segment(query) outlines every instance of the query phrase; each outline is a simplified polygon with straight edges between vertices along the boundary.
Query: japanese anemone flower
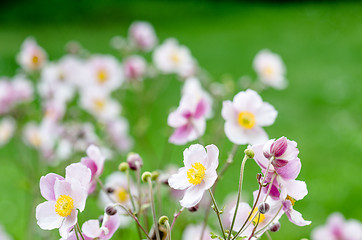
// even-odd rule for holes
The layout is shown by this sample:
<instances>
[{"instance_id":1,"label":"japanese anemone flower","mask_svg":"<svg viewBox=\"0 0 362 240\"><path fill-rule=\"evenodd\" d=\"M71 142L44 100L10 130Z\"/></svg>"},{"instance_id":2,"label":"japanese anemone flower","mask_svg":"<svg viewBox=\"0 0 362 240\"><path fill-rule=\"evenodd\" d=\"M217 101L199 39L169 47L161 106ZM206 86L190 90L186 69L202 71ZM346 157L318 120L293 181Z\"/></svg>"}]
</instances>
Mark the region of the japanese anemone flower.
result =
<instances>
[{"instance_id":1,"label":"japanese anemone flower","mask_svg":"<svg viewBox=\"0 0 362 240\"><path fill-rule=\"evenodd\" d=\"M277 117L277 112L273 106L268 103L262 101L262 98L254 91L249 89L239 93L234 97L233 101L223 101L222 116L226 120L224 128L226 135L232 143L243 145L244 144L254 144L266 142L268 140L268 136L262 127L272 125Z\"/></svg>"},{"instance_id":2,"label":"japanese anemone flower","mask_svg":"<svg viewBox=\"0 0 362 240\"><path fill-rule=\"evenodd\" d=\"M87 197L87 187L91 178L91 172L87 167L80 163L72 164L66 168L66 175L65 180L63 177L53 173L48 174L40 179L40 190L42 195L47 201L38 205L36 209L36 217L38 225L43 229L48 230L59 228L59 233L63 238L67 238L73 226L77 223L78 209L81 213L84 210Z\"/></svg>"},{"instance_id":3,"label":"japanese anemone flower","mask_svg":"<svg viewBox=\"0 0 362 240\"><path fill-rule=\"evenodd\" d=\"M210 145L206 146L206 152L204 146L197 144L193 144L183 152L184 158L184 164L185 166L179 169L177 174L171 176L168 181L171 188L181 190L185 190L184 196L180 203L182 207L189 208L194 206L200 202L202 198L205 191L212 187L214 183L217 178L217 174L216 170L218 166L218 160L219 152L218 148L214 145Z\"/></svg>"}]
</instances>

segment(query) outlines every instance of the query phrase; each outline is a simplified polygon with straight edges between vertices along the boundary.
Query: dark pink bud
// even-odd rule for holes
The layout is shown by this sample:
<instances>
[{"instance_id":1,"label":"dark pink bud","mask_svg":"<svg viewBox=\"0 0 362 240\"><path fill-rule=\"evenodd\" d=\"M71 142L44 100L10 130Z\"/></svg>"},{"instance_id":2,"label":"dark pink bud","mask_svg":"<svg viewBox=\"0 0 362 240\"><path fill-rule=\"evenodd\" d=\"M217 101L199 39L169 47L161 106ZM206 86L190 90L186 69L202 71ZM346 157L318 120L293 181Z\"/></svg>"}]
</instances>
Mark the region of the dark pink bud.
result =
<instances>
[{"instance_id":1,"label":"dark pink bud","mask_svg":"<svg viewBox=\"0 0 362 240\"><path fill-rule=\"evenodd\" d=\"M190 208L187 209L191 212L196 212L199 208L199 204L198 204Z\"/></svg>"},{"instance_id":2,"label":"dark pink bud","mask_svg":"<svg viewBox=\"0 0 362 240\"><path fill-rule=\"evenodd\" d=\"M268 152L264 151L263 152L264 156L268 159L272 158L271 157L271 156Z\"/></svg>"},{"instance_id":3,"label":"dark pink bud","mask_svg":"<svg viewBox=\"0 0 362 240\"><path fill-rule=\"evenodd\" d=\"M269 228L269 229L271 232L275 232L279 231L279 230L281 226L279 222L272 224Z\"/></svg>"},{"instance_id":4,"label":"dark pink bud","mask_svg":"<svg viewBox=\"0 0 362 240\"><path fill-rule=\"evenodd\" d=\"M274 159L272 163L275 167L280 167L278 168L285 166L288 162L287 160L279 159Z\"/></svg>"},{"instance_id":5,"label":"dark pink bud","mask_svg":"<svg viewBox=\"0 0 362 240\"><path fill-rule=\"evenodd\" d=\"M277 158L284 154L287 149L288 145L287 140L285 137L282 137L278 139L271 145L270 150L271 154Z\"/></svg>"},{"instance_id":6,"label":"dark pink bud","mask_svg":"<svg viewBox=\"0 0 362 240\"><path fill-rule=\"evenodd\" d=\"M127 161L130 168L130 169L135 170L139 169L143 166L143 162L142 159L139 154L134 153L130 153L128 156Z\"/></svg>"}]
</instances>

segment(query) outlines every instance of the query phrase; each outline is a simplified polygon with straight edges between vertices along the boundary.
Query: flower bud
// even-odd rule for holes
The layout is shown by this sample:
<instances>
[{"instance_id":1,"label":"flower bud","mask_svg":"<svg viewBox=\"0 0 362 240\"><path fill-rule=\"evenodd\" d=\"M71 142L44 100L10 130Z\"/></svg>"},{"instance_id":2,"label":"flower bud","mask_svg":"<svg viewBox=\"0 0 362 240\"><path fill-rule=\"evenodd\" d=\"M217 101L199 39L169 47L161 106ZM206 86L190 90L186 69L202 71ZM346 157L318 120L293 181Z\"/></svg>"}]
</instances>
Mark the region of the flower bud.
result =
<instances>
[{"instance_id":1,"label":"flower bud","mask_svg":"<svg viewBox=\"0 0 362 240\"><path fill-rule=\"evenodd\" d=\"M153 181L157 180L160 174L158 171L153 171L151 174L151 180L153 180Z\"/></svg>"},{"instance_id":2,"label":"flower bud","mask_svg":"<svg viewBox=\"0 0 362 240\"><path fill-rule=\"evenodd\" d=\"M115 188L110 187L106 188L107 193L111 194L112 193L116 190L113 189Z\"/></svg>"},{"instance_id":3,"label":"flower bud","mask_svg":"<svg viewBox=\"0 0 362 240\"><path fill-rule=\"evenodd\" d=\"M287 139L284 137L282 137L273 142L270 148L270 151L273 156L277 158L284 154L287 149L288 145Z\"/></svg>"},{"instance_id":4,"label":"flower bud","mask_svg":"<svg viewBox=\"0 0 362 240\"><path fill-rule=\"evenodd\" d=\"M134 170L138 170L143 166L143 162L142 159L139 154L133 153L129 153L127 159L128 164L130 168L130 169Z\"/></svg>"},{"instance_id":5,"label":"flower bud","mask_svg":"<svg viewBox=\"0 0 362 240\"><path fill-rule=\"evenodd\" d=\"M277 223L273 223L269 228L269 229L271 232L275 232L279 231L279 230L281 226L279 222L275 222Z\"/></svg>"},{"instance_id":6,"label":"flower bud","mask_svg":"<svg viewBox=\"0 0 362 240\"><path fill-rule=\"evenodd\" d=\"M270 205L268 203L264 202L262 202L258 207L259 212L262 214L264 214L268 212L270 208Z\"/></svg>"},{"instance_id":7,"label":"flower bud","mask_svg":"<svg viewBox=\"0 0 362 240\"><path fill-rule=\"evenodd\" d=\"M120 163L118 168L119 170L119 171L123 172L127 171L128 167L128 163L124 162Z\"/></svg>"},{"instance_id":8,"label":"flower bud","mask_svg":"<svg viewBox=\"0 0 362 240\"><path fill-rule=\"evenodd\" d=\"M159 223L160 225L164 225L167 223L165 222L169 220L167 216L163 216L159 218Z\"/></svg>"},{"instance_id":9,"label":"flower bud","mask_svg":"<svg viewBox=\"0 0 362 240\"><path fill-rule=\"evenodd\" d=\"M251 148L247 148L244 152L245 153L247 157L251 159L254 158L254 154L255 156L254 152Z\"/></svg>"},{"instance_id":10,"label":"flower bud","mask_svg":"<svg viewBox=\"0 0 362 240\"><path fill-rule=\"evenodd\" d=\"M188 208L188 211L192 212L196 212L199 208L199 204L196 205L190 208Z\"/></svg>"},{"instance_id":11,"label":"flower bud","mask_svg":"<svg viewBox=\"0 0 362 240\"><path fill-rule=\"evenodd\" d=\"M102 214L100 217L99 215L98 221L100 225L102 225L104 217Z\"/></svg>"},{"instance_id":12,"label":"flower bud","mask_svg":"<svg viewBox=\"0 0 362 240\"><path fill-rule=\"evenodd\" d=\"M147 182L150 177L151 179L152 174L149 172L145 172L143 173L141 178L143 182Z\"/></svg>"},{"instance_id":13,"label":"flower bud","mask_svg":"<svg viewBox=\"0 0 362 240\"><path fill-rule=\"evenodd\" d=\"M116 208L112 206L108 206L105 211L106 213L107 214L111 216L116 214L117 213L117 209Z\"/></svg>"}]
</instances>

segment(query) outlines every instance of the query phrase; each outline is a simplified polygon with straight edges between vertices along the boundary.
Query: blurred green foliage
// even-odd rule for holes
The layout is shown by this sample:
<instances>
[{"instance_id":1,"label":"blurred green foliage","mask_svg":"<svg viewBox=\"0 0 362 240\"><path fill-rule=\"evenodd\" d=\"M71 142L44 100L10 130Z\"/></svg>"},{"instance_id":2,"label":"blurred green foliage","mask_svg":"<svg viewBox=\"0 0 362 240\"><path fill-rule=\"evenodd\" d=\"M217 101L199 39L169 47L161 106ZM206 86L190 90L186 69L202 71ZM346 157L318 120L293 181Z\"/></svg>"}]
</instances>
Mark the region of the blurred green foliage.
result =
<instances>
[{"instance_id":1,"label":"blurred green foliage","mask_svg":"<svg viewBox=\"0 0 362 240\"><path fill-rule=\"evenodd\" d=\"M28 36L34 36L47 51L52 61L64 55L64 45L70 40L76 40L93 53L115 53L109 46L109 41L113 35L126 35L129 24L135 20L147 20L153 24L161 41L169 37L176 37L183 44L189 47L201 66L210 72L216 82L226 77L236 80L243 75L255 76L251 66L253 58L260 49L267 48L281 55L287 66L288 88L282 91L270 89L262 93L264 100L270 102L280 113L274 125L266 129L272 139L284 136L297 141L303 166L299 179L307 181L309 193L303 201L296 203L296 209L301 211L306 219L314 221L311 226L301 228L293 225L283 218L281 231L272 235L277 239L298 239L309 236L312 229L325 222L326 216L335 211L340 211L348 218L361 219L362 207L357 207L362 196L359 175L362 171L360 159L362 152L362 99L361 95L362 83L362 5L354 2L267 4L269 3L201 2L101 1L19 1L15 4L5 2L0 12L0 75L13 76L16 71L15 57L23 40ZM145 91L158 91L158 96L152 101L146 101L144 96L137 92L128 91L118 94L124 106L124 116L130 120L131 132L135 139L134 151L139 152L145 161L144 170L160 169L172 162L181 166L183 146L174 146L166 142L171 130L165 121L171 108L178 105L181 83L171 76L159 79L160 83L147 82ZM12 141L0 150L0 185L2 191L0 195L0 221L16 239L30 239L30 232L35 231L47 236L44 231L40 231L34 222L35 218L34 205L43 201L39 196L38 179L51 170L63 175L65 165L45 169L38 162L38 154L21 143L19 134ZM220 116L220 103L218 103L214 119L209 122L204 140L207 144L215 143L221 151L220 162L224 161L232 145L223 135L223 122ZM240 148L233 165L221 182L216 194L217 199L221 202L228 193L237 189L237 181L242 152ZM245 190L249 197L256 188L255 175L259 168L250 160L246 165ZM80 221L97 218L102 211L97 205L96 197L91 197ZM195 222L203 214L198 212L196 219L191 214L181 216L174 239L180 239L181 231L188 221ZM123 158L107 164L105 175L112 171ZM134 228L118 233L127 239L133 239ZM178 205L170 202L166 212L171 217ZM29 220L33 222L28 229L26 225ZM211 221L216 221L213 214ZM216 225L211 224L217 232ZM235 93L242 89L236 88Z\"/></svg>"}]
</instances>

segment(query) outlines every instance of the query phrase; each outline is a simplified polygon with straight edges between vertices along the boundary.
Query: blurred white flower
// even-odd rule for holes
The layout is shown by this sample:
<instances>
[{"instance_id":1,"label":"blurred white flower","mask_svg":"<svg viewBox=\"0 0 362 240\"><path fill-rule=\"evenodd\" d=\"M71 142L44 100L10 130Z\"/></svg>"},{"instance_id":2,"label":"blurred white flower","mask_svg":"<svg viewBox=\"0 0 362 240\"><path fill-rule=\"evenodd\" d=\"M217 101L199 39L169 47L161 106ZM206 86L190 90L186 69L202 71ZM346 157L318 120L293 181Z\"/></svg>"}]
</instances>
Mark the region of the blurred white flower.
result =
<instances>
[{"instance_id":1,"label":"blurred white flower","mask_svg":"<svg viewBox=\"0 0 362 240\"><path fill-rule=\"evenodd\" d=\"M4 145L5 144L10 140L14 133L16 127L16 123L14 119L10 117L6 117L0 120L0 146Z\"/></svg>"},{"instance_id":2,"label":"blurred white flower","mask_svg":"<svg viewBox=\"0 0 362 240\"><path fill-rule=\"evenodd\" d=\"M107 125L107 131L109 135L112 142L120 152L125 153L129 151L132 147L133 145L133 141L129 134L129 124L126 118L119 117L113 121L110 121Z\"/></svg>"},{"instance_id":3,"label":"blurred white flower","mask_svg":"<svg viewBox=\"0 0 362 240\"><path fill-rule=\"evenodd\" d=\"M196 225L188 225L185 229L182 236L182 240L200 240L202 234L203 224L200 224ZM212 240L211 236L211 232L209 228L207 226L205 229L201 240Z\"/></svg>"},{"instance_id":4,"label":"blurred white flower","mask_svg":"<svg viewBox=\"0 0 362 240\"><path fill-rule=\"evenodd\" d=\"M149 51L154 48L157 43L158 40L153 27L150 23L143 21L137 21L133 23L132 23L129 29L129 36L130 42L138 48L144 51Z\"/></svg>"},{"instance_id":5,"label":"blurred white flower","mask_svg":"<svg viewBox=\"0 0 362 240\"><path fill-rule=\"evenodd\" d=\"M277 89L284 89L287 85L287 81L285 77L286 70L283 62L280 56L270 51L265 49L260 51L255 57L253 63L254 70L256 71L261 82L266 85L273 87Z\"/></svg>"},{"instance_id":6,"label":"blurred white flower","mask_svg":"<svg viewBox=\"0 0 362 240\"><path fill-rule=\"evenodd\" d=\"M11 240L13 239L9 236L11 235L8 235L2 225L0 225L0 239L3 240Z\"/></svg>"},{"instance_id":7,"label":"blurred white flower","mask_svg":"<svg viewBox=\"0 0 362 240\"><path fill-rule=\"evenodd\" d=\"M33 38L29 37L28 37L22 44L20 52L17 57L17 61L22 68L27 71L32 71L41 69L43 67L47 60L47 55L43 48L41 48Z\"/></svg>"},{"instance_id":8,"label":"blurred white flower","mask_svg":"<svg viewBox=\"0 0 362 240\"><path fill-rule=\"evenodd\" d=\"M189 49L187 47L179 45L178 40L171 38L166 40L162 45L155 49L153 56L153 60L155 65L161 72L166 73L175 73L184 78L189 77L194 75L196 71L196 62L192 56Z\"/></svg>"}]
</instances>

